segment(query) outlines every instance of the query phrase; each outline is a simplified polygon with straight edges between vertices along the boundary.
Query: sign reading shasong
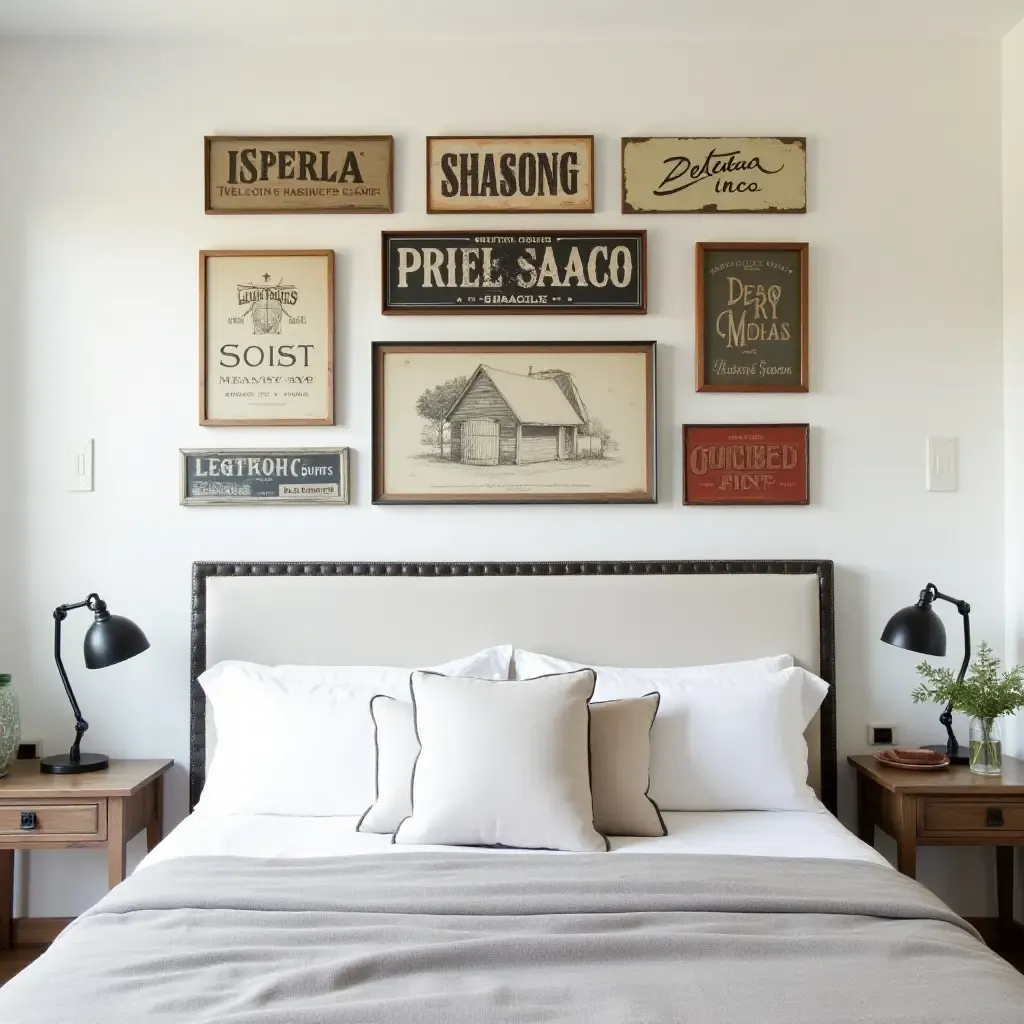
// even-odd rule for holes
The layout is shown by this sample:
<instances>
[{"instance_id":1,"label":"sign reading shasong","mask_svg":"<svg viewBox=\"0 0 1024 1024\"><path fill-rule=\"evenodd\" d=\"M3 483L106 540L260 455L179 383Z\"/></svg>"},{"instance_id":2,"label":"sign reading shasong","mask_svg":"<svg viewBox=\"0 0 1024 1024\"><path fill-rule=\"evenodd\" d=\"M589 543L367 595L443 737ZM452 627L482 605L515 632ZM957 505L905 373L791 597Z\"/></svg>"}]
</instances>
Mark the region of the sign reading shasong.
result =
<instances>
[{"instance_id":1,"label":"sign reading shasong","mask_svg":"<svg viewBox=\"0 0 1024 1024\"><path fill-rule=\"evenodd\" d=\"M386 232L382 233L383 313L481 313L524 312L547 313L573 312L646 313L646 231L519 231L506 233L460 232Z\"/></svg>"},{"instance_id":2,"label":"sign reading shasong","mask_svg":"<svg viewBox=\"0 0 1024 1024\"><path fill-rule=\"evenodd\" d=\"M501 213L594 212L593 173L593 136L488 136L484 137L428 137L427 142L427 209L429 213L490 212Z\"/></svg>"},{"instance_id":3,"label":"sign reading shasong","mask_svg":"<svg viewBox=\"0 0 1024 1024\"><path fill-rule=\"evenodd\" d=\"M205 138L206 213L341 212L392 212L392 136L264 137L217 136Z\"/></svg>"}]
</instances>

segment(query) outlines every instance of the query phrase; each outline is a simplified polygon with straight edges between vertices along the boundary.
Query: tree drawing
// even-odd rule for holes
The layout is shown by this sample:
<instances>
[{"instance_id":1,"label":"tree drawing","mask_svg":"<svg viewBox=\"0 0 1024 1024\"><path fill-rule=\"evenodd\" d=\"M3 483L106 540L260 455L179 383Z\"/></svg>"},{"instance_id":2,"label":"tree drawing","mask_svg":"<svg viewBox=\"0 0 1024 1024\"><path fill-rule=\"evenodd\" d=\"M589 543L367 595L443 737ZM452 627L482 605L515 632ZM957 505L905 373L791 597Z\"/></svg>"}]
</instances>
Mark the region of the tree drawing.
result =
<instances>
[{"instance_id":1,"label":"tree drawing","mask_svg":"<svg viewBox=\"0 0 1024 1024\"><path fill-rule=\"evenodd\" d=\"M611 433L598 418L592 418L578 428L579 440L579 456L585 458L604 458L618 447L611 437Z\"/></svg>"},{"instance_id":2,"label":"tree drawing","mask_svg":"<svg viewBox=\"0 0 1024 1024\"><path fill-rule=\"evenodd\" d=\"M468 383L467 376L458 376L425 391L417 398L416 413L429 422L436 436L436 443L440 454L443 455L444 428L445 416Z\"/></svg>"}]
</instances>

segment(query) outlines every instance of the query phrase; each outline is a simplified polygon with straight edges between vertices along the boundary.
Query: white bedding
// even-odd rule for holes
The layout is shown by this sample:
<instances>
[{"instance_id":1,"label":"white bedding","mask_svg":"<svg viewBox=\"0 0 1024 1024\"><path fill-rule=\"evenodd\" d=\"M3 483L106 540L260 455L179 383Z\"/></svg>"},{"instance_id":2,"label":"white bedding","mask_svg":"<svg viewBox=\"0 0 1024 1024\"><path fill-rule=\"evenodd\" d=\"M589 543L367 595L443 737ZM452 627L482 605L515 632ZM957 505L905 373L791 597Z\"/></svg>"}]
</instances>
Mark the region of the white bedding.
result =
<instances>
[{"instance_id":1,"label":"white bedding","mask_svg":"<svg viewBox=\"0 0 1024 1024\"><path fill-rule=\"evenodd\" d=\"M611 837L612 853L723 854L774 857L843 859L887 863L877 852L857 838L822 806L820 812L754 811L700 812L664 812L668 836L647 838ZM355 832L358 817L300 817L257 815L214 816L196 812L184 820L140 863L139 868L175 858L206 855L282 858L322 857L423 851L510 852L506 850L433 846L395 846L390 836Z\"/></svg>"}]
</instances>

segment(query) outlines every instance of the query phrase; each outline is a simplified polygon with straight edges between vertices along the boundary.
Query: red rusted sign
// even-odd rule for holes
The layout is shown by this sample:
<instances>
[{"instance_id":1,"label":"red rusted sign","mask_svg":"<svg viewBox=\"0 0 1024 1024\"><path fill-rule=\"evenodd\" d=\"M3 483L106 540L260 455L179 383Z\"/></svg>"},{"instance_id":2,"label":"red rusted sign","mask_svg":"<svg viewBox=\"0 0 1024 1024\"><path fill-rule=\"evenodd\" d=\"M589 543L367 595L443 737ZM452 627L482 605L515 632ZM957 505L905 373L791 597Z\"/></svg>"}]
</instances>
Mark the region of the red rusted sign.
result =
<instances>
[{"instance_id":1,"label":"red rusted sign","mask_svg":"<svg viewBox=\"0 0 1024 1024\"><path fill-rule=\"evenodd\" d=\"M684 471L684 504L809 504L808 466L809 426L805 424L785 424L687 425L683 427Z\"/></svg>"}]
</instances>

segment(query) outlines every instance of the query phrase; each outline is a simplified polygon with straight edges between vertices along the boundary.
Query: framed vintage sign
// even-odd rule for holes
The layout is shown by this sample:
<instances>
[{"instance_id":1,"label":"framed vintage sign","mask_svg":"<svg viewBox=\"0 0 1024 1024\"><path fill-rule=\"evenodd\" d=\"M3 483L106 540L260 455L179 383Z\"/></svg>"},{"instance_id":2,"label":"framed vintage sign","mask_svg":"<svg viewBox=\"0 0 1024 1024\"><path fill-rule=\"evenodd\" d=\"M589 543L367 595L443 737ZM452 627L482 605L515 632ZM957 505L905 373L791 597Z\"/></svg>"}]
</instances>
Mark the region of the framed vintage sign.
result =
<instances>
[{"instance_id":1,"label":"framed vintage sign","mask_svg":"<svg viewBox=\"0 0 1024 1024\"><path fill-rule=\"evenodd\" d=\"M591 213L594 209L594 141L592 135L541 135L537 136L436 136L427 138L427 213Z\"/></svg>"},{"instance_id":2,"label":"framed vintage sign","mask_svg":"<svg viewBox=\"0 0 1024 1024\"><path fill-rule=\"evenodd\" d=\"M329 425L334 423L333 351L334 347L334 252L329 250L201 251L200 256L200 424L205 426L240 425Z\"/></svg>"},{"instance_id":3,"label":"framed vintage sign","mask_svg":"<svg viewBox=\"0 0 1024 1024\"><path fill-rule=\"evenodd\" d=\"M646 231L547 231L522 230L510 232L382 232L382 310L384 314L468 313L646 313Z\"/></svg>"},{"instance_id":4,"label":"framed vintage sign","mask_svg":"<svg viewBox=\"0 0 1024 1024\"><path fill-rule=\"evenodd\" d=\"M220 504L349 504L348 448L303 448L299 449L193 449L180 451L180 503L185 506Z\"/></svg>"},{"instance_id":5,"label":"framed vintage sign","mask_svg":"<svg viewBox=\"0 0 1024 1024\"><path fill-rule=\"evenodd\" d=\"M648 137L622 139L622 211L626 213L806 213L806 138L772 138Z\"/></svg>"},{"instance_id":6,"label":"framed vintage sign","mask_svg":"<svg viewBox=\"0 0 1024 1024\"><path fill-rule=\"evenodd\" d=\"M605 503L656 501L655 342L437 342L408 344L377 342L373 344L373 500L374 504L445 503Z\"/></svg>"},{"instance_id":7,"label":"framed vintage sign","mask_svg":"<svg viewBox=\"0 0 1024 1024\"><path fill-rule=\"evenodd\" d=\"M696 371L698 391L761 392L806 392L809 387L808 360L808 243L795 242L719 242L696 244Z\"/></svg>"},{"instance_id":8,"label":"framed vintage sign","mask_svg":"<svg viewBox=\"0 0 1024 1024\"><path fill-rule=\"evenodd\" d=\"M296 213L390 213L393 209L393 137L381 136L206 136L205 141L205 209L208 214Z\"/></svg>"},{"instance_id":9,"label":"framed vintage sign","mask_svg":"<svg viewBox=\"0 0 1024 1024\"><path fill-rule=\"evenodd\" d=\"M727 425L705 424L683 426L684 473L684 505L805 505L809 503L809 424Z\"/></svg>"}]
</instances>

